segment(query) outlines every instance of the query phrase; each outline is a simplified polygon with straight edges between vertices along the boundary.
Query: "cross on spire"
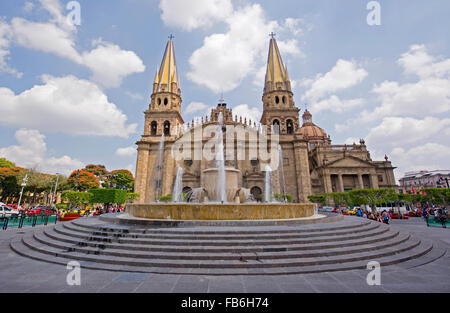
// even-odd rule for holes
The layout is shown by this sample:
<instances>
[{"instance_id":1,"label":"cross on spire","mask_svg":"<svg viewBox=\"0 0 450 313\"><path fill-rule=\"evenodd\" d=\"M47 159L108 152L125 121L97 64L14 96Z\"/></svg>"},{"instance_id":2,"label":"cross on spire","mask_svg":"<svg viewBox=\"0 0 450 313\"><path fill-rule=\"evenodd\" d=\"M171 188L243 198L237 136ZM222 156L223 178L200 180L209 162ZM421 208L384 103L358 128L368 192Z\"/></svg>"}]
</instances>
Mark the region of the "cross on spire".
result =
<instances>
[{"instance_id":1,"label":"cross on spire","mask_svg":"<svg viewBox=\"0 0 450 313\"><path fill-rule=\"evenodd\" d=\"M170 36L168 38L171 40L175 38L176 37L172 35L174 34L170 34Z\"/></svg>"},{"instance_id":2,"label":"cross on spire","mask_svg":"<svg viewBox=\"0 0 450 313\"><path fill-rule=\"evenodd\" d=\"M269 35L273 40L276 35L274 32L273 32L272 31Z\"/></svg>"},{"instance_id":3,"label":"cross on spire","mask_svg":"<svg viewBox=\"0 0 450 313\"><path fill-rule=\"evenodd\" d=\"M224 101L223 94L222 92L220 99L219 100L219 104L224 104Z\"/></svg>"}]
</instances>

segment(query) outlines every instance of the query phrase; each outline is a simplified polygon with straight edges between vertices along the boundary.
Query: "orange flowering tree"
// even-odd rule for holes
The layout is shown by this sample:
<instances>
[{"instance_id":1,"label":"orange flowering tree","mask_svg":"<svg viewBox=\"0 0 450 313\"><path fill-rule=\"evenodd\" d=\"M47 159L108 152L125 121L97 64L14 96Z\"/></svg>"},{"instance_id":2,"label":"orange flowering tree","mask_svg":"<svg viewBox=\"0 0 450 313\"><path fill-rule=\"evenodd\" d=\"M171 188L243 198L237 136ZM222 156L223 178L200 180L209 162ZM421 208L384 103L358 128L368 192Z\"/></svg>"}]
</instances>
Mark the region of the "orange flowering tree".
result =
<instances>
[{"instance_id":1,"label":"orange flowering tree","mask_svg":"<svg viewBox=\"0 0 450 313\"><path fill-rule=\"evenodd\" d=\"M94 188L98 188L100 184L99 181L96 176L92 173L87 171L81 170L76 170L72 172L67 181L69 188L74 189L80 191L87 191Z\"/></svg>"}]
</instances>

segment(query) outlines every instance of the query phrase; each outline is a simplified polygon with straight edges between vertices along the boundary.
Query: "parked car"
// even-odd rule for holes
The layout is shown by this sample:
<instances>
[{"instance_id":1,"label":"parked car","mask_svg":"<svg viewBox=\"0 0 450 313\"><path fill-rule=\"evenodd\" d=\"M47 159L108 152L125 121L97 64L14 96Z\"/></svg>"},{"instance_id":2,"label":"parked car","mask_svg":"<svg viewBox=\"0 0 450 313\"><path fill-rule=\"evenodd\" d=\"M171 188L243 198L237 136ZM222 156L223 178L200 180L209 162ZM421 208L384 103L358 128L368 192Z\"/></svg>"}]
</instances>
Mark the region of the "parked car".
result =
<instances>
[{"instance_id":1,"label":"parked car","mask_svg":"<svg viewBox=\"0 0 450 313\"><path fill-rule=\"evenodd\" d=\"M19 215L19 211L12 208L8 206L4 205L3 205L1 206L0 207L0 216L3 217L11 217L15 215Z\"/></svg>"},{"instance_id":2,"label":"parked car","mask_svg":"<svg viewBox=\"0 0 450 313\"><path fill-rule=\"evenodd\" d=\"M27 211L27 215L30 216L37 215L41 215L45 214L48 215L53 214L55 213L55 209L47 206L38 206Z\"/></svg>"},{"instance_id":3,"label":"parked car","mask_svg":"<svg viewBox=\"0 0 450 313\"><path fill-rule=\"evenodd\" d=\"M79 213L75 211L76 212L68 212L63 214L60 219L61 222L68 221L69 221L80 218L81 217Z\"/></svg>"},{"instance_id":4,"label":"parked car","mask_svg":"<svg viewBox=\"0 0 450 313\"><path fill-rule=\"evenodd\" d=\"M318 209L325 212L333 212L334 208L332 207L325 206Z\"/></svg>"}]
</instances>

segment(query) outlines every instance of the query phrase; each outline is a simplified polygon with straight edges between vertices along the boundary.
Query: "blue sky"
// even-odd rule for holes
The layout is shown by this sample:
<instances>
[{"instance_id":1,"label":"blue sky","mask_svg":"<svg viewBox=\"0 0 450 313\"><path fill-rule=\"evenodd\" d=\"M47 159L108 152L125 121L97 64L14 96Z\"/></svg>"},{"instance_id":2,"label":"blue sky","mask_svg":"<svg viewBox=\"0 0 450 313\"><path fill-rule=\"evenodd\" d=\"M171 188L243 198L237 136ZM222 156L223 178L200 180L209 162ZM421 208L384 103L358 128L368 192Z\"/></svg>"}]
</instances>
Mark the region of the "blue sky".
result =
<instances>
[{"instance_id":1,"label":"blue sky","mask_svg":"<svg viewBox=\"0 0 450 313\"><path fill-rule=\"evenodd\" d=\"M169 34L175 34L175 49L182 90L184 119L188 121L199 117L216 104L222 92L235 113L259 118L262 111L261 100L270 31L274 31L294 88L294 99L303 112L305 102L313 115L313 121L330 134L334 144L352 143L364 137L374 159L382 159L386 153L397 167L397 179L406 171L418 169L450 169L450 43L448 39L450 3L444 0L422 1L417 0L379 1L381 12L381 26L368 26L368 0L339 1L335 0L270 1L232 0L154 0L80 1L81 26L67 24L66 17L71 11L66 9L67 0L2 0L0 7L0 157L7 157L21 166L34 167L47 172L67 172L90 163L105 164L109 169L128 168L135 171L135 143L143 133L144 111L147 107L155 71L160 62Z\"/></svg>"}]
</instances>

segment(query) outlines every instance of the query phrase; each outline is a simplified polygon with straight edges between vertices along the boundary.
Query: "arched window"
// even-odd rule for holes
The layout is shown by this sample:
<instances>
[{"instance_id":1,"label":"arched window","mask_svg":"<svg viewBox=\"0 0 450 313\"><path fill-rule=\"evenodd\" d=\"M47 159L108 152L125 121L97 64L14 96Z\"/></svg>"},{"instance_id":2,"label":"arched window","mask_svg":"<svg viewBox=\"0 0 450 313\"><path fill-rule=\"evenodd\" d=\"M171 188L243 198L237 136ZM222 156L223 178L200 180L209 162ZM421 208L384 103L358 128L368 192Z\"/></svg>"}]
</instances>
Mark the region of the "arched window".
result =
<instances>
[{"instance_id":1,"label":"arched window","mask_svg":"<svg viewBox=\"0 0 450 313\"><path fill-rule=\"evenodd\" d=\"M159 97L157 100L158 105L161 105L161 99Z\"/></svg>"},{"instance_id":2,"label":"arched window","mask_svg":"<svg viewBox=\"0 0 450 313\"><path fill-rule=\"evenodd\" d=\"M286 102L286 97L284 96L283 95L282 100L283 104L287 103Z\"/></svg>"},{"instance_id":3,"label":"arched window","mask_svg":"<svg viewBox=\"0 0 450 313\"><path fill-rule=\"evenodd\" d=\"M288 135L289 134L293 134L294 130L294 126L292 120L288 119L286 122L286 127Z\"/></svg>"},{"instance_id":4,"label":"arched window","mask_svg":"<svg viewBox=\"0 0 450 313\"><path fill-rule=\"evenodd\" d=\"M157 123L156 121L152 121L151 126L151 134L152 136L156 136L157 132Z\"/></svg>"},{"instance_id":5,"label":"arched window","mask_svg":"<svg viewBox=\"0 0 450 313\"><path fill-rule=\"evenodd\" d=\"M192 191L192 188L188 186L187 186L183 188L182 191L182 192L187 194L188 193Z\"/></svg>"},{"instance_id":6,"label":"arched window","mask_svg":"<svg viewBox=\"0 0 450 313\"><path fill-rule=\"evenodd\" d=\"M166 136L170 136L170 122L168 121L167 120L164 124L164 135Z\"/></svg>"},{"instance_id":7,"label":"arched window","mask_svg":"<svg viewBox=\"0 0 450 313\"><path fill-rule=\"evenodd\" d=\"M262 191L260 187L255 186L250 189L250 192L253 196L255 200L259 201L263 200L261 198Z\"/></svg>"},{"instance_id":8,"label":"arched window","mask_svg":"<svg viewBox=\"0 0 450 313\"><path fill-rule=\"evenodd\" d=\"M166 107L168 103L168 99L166 97L164 100L164 104Z\"/></svg>"},{"instance_id":9,"label":"arched window","mask_svg":"<svg viewBox=\"0 0 450 313\"><path fill-rule=\"evenodd\" d=\"M275 133L279 133L280 131L280 124L279 120L275 119L273 122L273 128Z\"/></svg>"},{"instance_id":10,"label":"arched window","mask_svg":"<svg viewBox=\"0 0 450 313\"><path fill-rule=\"evenodd\" d=\"M276 96L275 99L276 104L279 104L280 100L278 96Z\"/></svg>"}]
</instances>

